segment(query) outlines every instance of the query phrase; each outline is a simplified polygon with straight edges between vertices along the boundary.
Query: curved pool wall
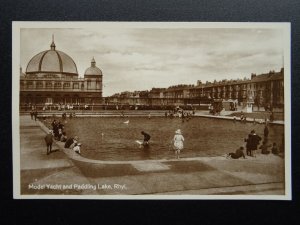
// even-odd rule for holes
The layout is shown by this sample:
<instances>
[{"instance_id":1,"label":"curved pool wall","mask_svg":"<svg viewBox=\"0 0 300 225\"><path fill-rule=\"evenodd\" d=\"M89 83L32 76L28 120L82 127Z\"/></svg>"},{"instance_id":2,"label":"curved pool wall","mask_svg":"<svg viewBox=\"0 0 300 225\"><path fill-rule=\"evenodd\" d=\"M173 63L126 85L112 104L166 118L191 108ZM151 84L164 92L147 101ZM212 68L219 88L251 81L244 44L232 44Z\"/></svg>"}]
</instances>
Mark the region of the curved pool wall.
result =
<instances>
[{"instance_id":1,"label":"curved pool wall","mask_svg":"<svg viewBox=\"0 0 300 225\"><path fill-rule=\"evenodd\" d=\"M135 148L128 150L125 154L121 153L120 155L113 153L114 149L110 148L109 151L103 152L98 153L99 157L90 156L95 153L84 149L88 146L83 138L79 141L82 142L85 147L82 152L82 156L75 154L74 156L73 152L63 148L63 143L57 142L72 159L82 162L96 163L98 162L102 163L115 164L129 162L130 165L133 162L143 160L151 161L152 160L159 161L170 160L174 159L174 153L171 148L170 151L164 151L165 154L157 154L155 148L155 141L152 145L150 151L145 150L142 148L141 150L136 144L131 145ZM184 150L182 154L183 159L184 158L205 157L218 156L234 151L240 145L245 145L243 138L238 138L238 143L231 145L235 147L221 149L213 154L207 154L204 152L195 155L193 151L192 154L188 154L188 150ZM245 135L241 135L245 138L252 128L260 130L259 135L262 136L261 132L265 124L257 124L252 127L253 121L248 118L248 125L243 124L242 126L249 126L243 131ZM200 117L207 118L212 118L224 120L233 120L233 117L212 116L209 115ZM282 127L278 129L283 130L283 121L276 121L271 123L270 122L271 126ZM117 147L121 152L123 147L123 143L118 143ZM189 127L194 123L193 119L186 123ZM118 121L123 123L124 118L117 118ZM235 126L240 126L241 122L237 120ZM139 128L134 137L139 135ZM128 156L129 151L134 157ZM170 135L171 139L173 135L173 129ZM173 119L174 120L180 121L178 117ZM229 142L225 137L224 143ZM142 119L147 121L149 120L147 117ZM230 121L230 126L235 122ZM163 129L160 127L156 127L156 129ZM278 140L278 145L282 144ZM219 148L223 148L221 144ZM89 118L93 121L95 119ZM46 126L43 128L47 130ZM65 126L68 127L69 123ZM92 139L96 139L93 136ZM133 141L129 142L132 144ZM135 118L130 118L131 120ZM168 121L168 118L165 119ZM181 122L179 123L181 126ZM106 156L110 154L110 156ZM107 118L104 119L107 120Z\"/></svg>"}]
</instances>

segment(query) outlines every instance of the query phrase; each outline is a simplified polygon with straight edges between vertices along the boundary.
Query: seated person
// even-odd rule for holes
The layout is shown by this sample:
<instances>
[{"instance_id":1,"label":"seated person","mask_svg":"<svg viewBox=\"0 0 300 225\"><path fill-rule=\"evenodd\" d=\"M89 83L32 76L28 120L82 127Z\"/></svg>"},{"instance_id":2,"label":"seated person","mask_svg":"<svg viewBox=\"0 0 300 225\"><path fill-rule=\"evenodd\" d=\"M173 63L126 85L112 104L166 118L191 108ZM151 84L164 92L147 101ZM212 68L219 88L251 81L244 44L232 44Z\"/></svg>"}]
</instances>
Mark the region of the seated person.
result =
<instances>
[{"instance_id":1,"label":"seated person","mask_svg":"<svg viewBox=\"0 0 300 225\"><path fill-rule=\"evenodd\" d=\"M81 143L77 143L77 141L74 145L74 147L72 148L75 153L81 154L80 147L81 149Z\"/></svg>"},{"instance_id":2,"label":"seated person","mask_svg":"<svg viewBox=\"0 0 300 225\"><path fill-rule=\"evenodd\" d=\"M235 153L228 153L227 158L230 157L233 159L238 159L242 157L245 159L245 156L243 151L244 149L244 147L239 147L241 148L237 149Z\"/></svg>"},{"instance_id":3,"label":"seated person","mask_svg":"<svg viewBox=\"0 0 300 225\"><path fill-rule=\"evenodd\" d=\"M67 148L73 148L74 146L75 141L77 144L78 138L76 135L74 138L70 138L66 140L64 147Z\"/></svg>"},{"instance_id":4,"label":"seated person","mask_svg":"<svg viewBox=\"0 0 300 225\"><path fill-rule=\"evenodd\" d=\"M268 147L271 147L271 145L267 145L267 141L265 140L264 139L263 143L259 148L261 149L261 153L264 154L269 154L270 152L268 149Z\"/></svg>"}]
</instances>

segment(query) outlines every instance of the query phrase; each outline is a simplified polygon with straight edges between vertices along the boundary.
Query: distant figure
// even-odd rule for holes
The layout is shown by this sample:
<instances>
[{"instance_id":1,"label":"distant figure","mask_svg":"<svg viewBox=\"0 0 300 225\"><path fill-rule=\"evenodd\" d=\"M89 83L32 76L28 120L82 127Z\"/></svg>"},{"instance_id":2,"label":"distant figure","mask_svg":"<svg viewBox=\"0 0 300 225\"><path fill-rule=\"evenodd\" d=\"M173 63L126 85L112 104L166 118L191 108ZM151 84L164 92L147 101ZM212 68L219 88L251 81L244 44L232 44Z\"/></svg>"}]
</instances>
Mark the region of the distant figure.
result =
<instances>
[{"instance_id":1,"label":"distant figure","mask_svg":"<svg viewBox=\"0 0 300 225\"><path fill-rule=\"evenodd\" d=\"M266 116L265 118L265 124L268 125L269 124L269 120Z\"/></svg>"},{"instance_id":2,"label":"distant figure","mask_svg":"<svg viewBox=\"0 0 300 225\"><path fill-rule=\"evenodd\" d=\"M265 124L264 133L264 137L265 139L268 138L269 132L268 126L266 125Z\"/></svg>"},{"instance_id":3,"label":"distant figure","mask_svg":"<svg viewBox=\"0 0 300 225\"><path fill-rule=\"evenodd\" d=\"M264 139L263 143L259 148L261 149L261 153L264 154L269 154L270 152L268 149L268 147L271 147L271 145L267 145L267 143Z\"/></svg>"},{"instance_id":4,"label":"distant figure","mask_svg":"<svg viewBox=\"0 0 300 225\"><path fill-rule=\"evenodd\" d=\"M274 120L274 113L272 111L270 117L270 122L273 122Z\"/></svg>"},{"instance_id":5,"label":"distant figure","mask_svg":"<svg viewBox=\"0 0 300 225\"><path fill-rule=\"evenodd\" d=\"M183 148L184 137L183 136L181 133L181 130L179 129L175 131L175 134L173 139L175 152L175 156L176 156L178 160L179 158L180 152Z\"/></svg>"},{"instance_id":6,"label":"distant figure","mask_svg":"<svg viewBox=\"0 0 300 225\"><path fill-rule=\"evenodd\" d=\"M276 143L274 142L271 150L272 152L272 154L277 155L279 154L278 148Z\"/></svg>"},{"instance_id":7,"label":"distant figure","mask_svg":"<svg viewBox=\"0 0 300 225\"><path fill-rule=\"evenodd\" d=\"M234 159L238 159L242 157L245 159L245 156L243 151L244 149L244 147L239 147L241 148L237 149L235 153L228 153L227 157L226 158L232 157L230 158Z\"/></svg>"},{"instance_id":8,"label":"distant figure","mask_svg":"<svg viewBox=\"0 0 300 225\"><path fill-rule=\"evenodd\" d=\"M30 112L31 120L33 120L33 117L34 113L32 109Z\"/></svg>"},{"instance_id":9,"label":"distant figure","mask_svg":"<svg viewBox=\"0 0 300 225\"><path fill-rule=\"evenodd\" d=\"M240 116L240 121L242 122L244 119L244 114L242 110Z\"/></svg>"},{"instance_id":10,"label":"distant figure","mask_svg":"<svg viewBox=\"0 0 300 225\"><path fill-rule=\"evenodd\" d=\"M141 133L144 137L143 145L146 146L148 146L149 145L149 141L151 137L150 135L143 131Z\"/></svg>"},{"instance_id":11,"label":"distant figure","mask_svg":"<svg viewBox=\"0 0 300 225\"><path fill-rule=\"evenodd\" d=\"M250 142L250 138L251 134L249 134L247 139L246 137L244 140L246 143L246 154L247 156L251 156L252 154L251 155Z\"/></svg>"},{"instance_id":12,"label":"distant figure","mask_svg":"<svg viewBox=\"0 0 300 225\"><path fill-rule=\"evenodd\" d=\"M46 135L44 139L45 139L46 144L47 148L47 155L49 155L51 153L52 149L53 137L53 133L51 129L47 135Z\"/></svg>"},{"instance_id":13,"label":"distant figure","mask_svg":"<svg viewBox=\"0 0 300 225\"><path fill-rule=\"evenodd\" d=\"M148 114L148 119L151 119L151 113Z\"/></svg>"},{"instance_id":14,"label":"distant figure","mask_svg":"<svg viewBox=\"0 0 300 225\"><path fill-rule=\"evenodd\" d=\"M66 113L65 112L62 114L62 118L65 120L67 117Z\"/></svg>"},{"instance_id":15,"label":"distant figure","mask_svg":"<svg viewBox=\"0 0 300 225\"><path fill-rule=\"evenodd\" d=\"M37 110L35 110L34 114L34 118L36 122L38 114Z\"/></svg>"},{"instance_id":16,"label":"distant figure","mask_svg":"<svg viewBox=\"0 0 300 225\"><path fill-rule=\"evenodd\" d=\"M233 120L235 124L236 121L236 116L233 116Z\"/></svg>"}]
</instances>

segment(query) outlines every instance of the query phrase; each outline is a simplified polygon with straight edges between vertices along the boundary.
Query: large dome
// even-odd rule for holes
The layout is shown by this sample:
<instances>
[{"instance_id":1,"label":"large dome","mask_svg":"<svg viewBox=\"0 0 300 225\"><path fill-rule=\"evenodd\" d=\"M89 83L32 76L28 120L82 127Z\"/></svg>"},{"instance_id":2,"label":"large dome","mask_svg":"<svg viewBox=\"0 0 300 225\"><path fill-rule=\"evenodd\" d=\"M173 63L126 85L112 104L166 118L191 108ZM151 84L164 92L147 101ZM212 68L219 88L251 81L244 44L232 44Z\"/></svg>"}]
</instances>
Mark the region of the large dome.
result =
<instances>
[{"instance_id":1,"label":"large dome","mask_svg":"<svg viewBox=\"0 0 300 225\"><path fill-rule=\"evenodd\" d=\"M64 52L55 50L55 46L54 42L52 42L50 51L48 50L41 52L33 57L29 62L26 69L26 73L35 73L46 72L65 73L69 73L78 75L77 68L75 63L72 58L65 53Z\"/></svg>"},{"instance_id":2,"label":"large dome","mask_svg":"<svg viewBox=\"0 0 300 225\"><path fill-rule=\"evenodd\" d=\"M84 74L84 76L91 76L93 75L100 76L102 75L102 71L96 66L96 64L94 57L91 62L91 67L87 68Z\"/></svg>"}]
</instances>

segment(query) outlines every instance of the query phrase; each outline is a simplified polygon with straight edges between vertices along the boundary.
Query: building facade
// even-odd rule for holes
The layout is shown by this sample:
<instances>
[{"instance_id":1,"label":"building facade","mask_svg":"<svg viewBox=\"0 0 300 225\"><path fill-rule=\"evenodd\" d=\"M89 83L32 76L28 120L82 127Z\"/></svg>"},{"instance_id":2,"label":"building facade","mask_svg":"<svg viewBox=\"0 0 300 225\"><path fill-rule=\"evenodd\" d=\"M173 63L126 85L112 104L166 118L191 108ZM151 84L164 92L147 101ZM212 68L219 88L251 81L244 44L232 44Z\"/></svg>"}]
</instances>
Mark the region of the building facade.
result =
<instances>
[{"instance_id":1,"label":"building facade","mask_svg":"<svg viewBox=\"0 0 300 225\"><path fill-rule=\"evenodd\" d=\"M257 110L271 110L274 108L283 109L284 105L284 69L278 72L270 71L269 73L257 75L255 74L251 74L251 79L226 80L203 83L199 80L196 85L178 85L165 88L154 88L149 91L138 92L136 91L134 95L130 92L124 92L120 94L116 94L106 99L106 103L117 104L130 104L153 105L196 105L210 104L214 102L223 102L223 106L230 103L230 107L226 110L233 110L242 109L248 106L254 107ZM140 96L142 92L144 96Z\"/></svg>"},{"instance_id":2,"label":"building facade","mask_svg":"<svg viewBox=\"0 0 300 225\"><path fill-rule=\"evenodd\" d=\"M20 67L20 108L27 108L32 106L39 107L75 107L82 107L85 105L102 104L102 79L103 75L101 70L96 65L94 57L91 62L91 66L85 70L84 77L80 78L78 73L76 64L70 56L63 52L57 50L53 39L49 50L43 51L32 57L27 66L25 74Z\"/></svg>"}]
</instances>

